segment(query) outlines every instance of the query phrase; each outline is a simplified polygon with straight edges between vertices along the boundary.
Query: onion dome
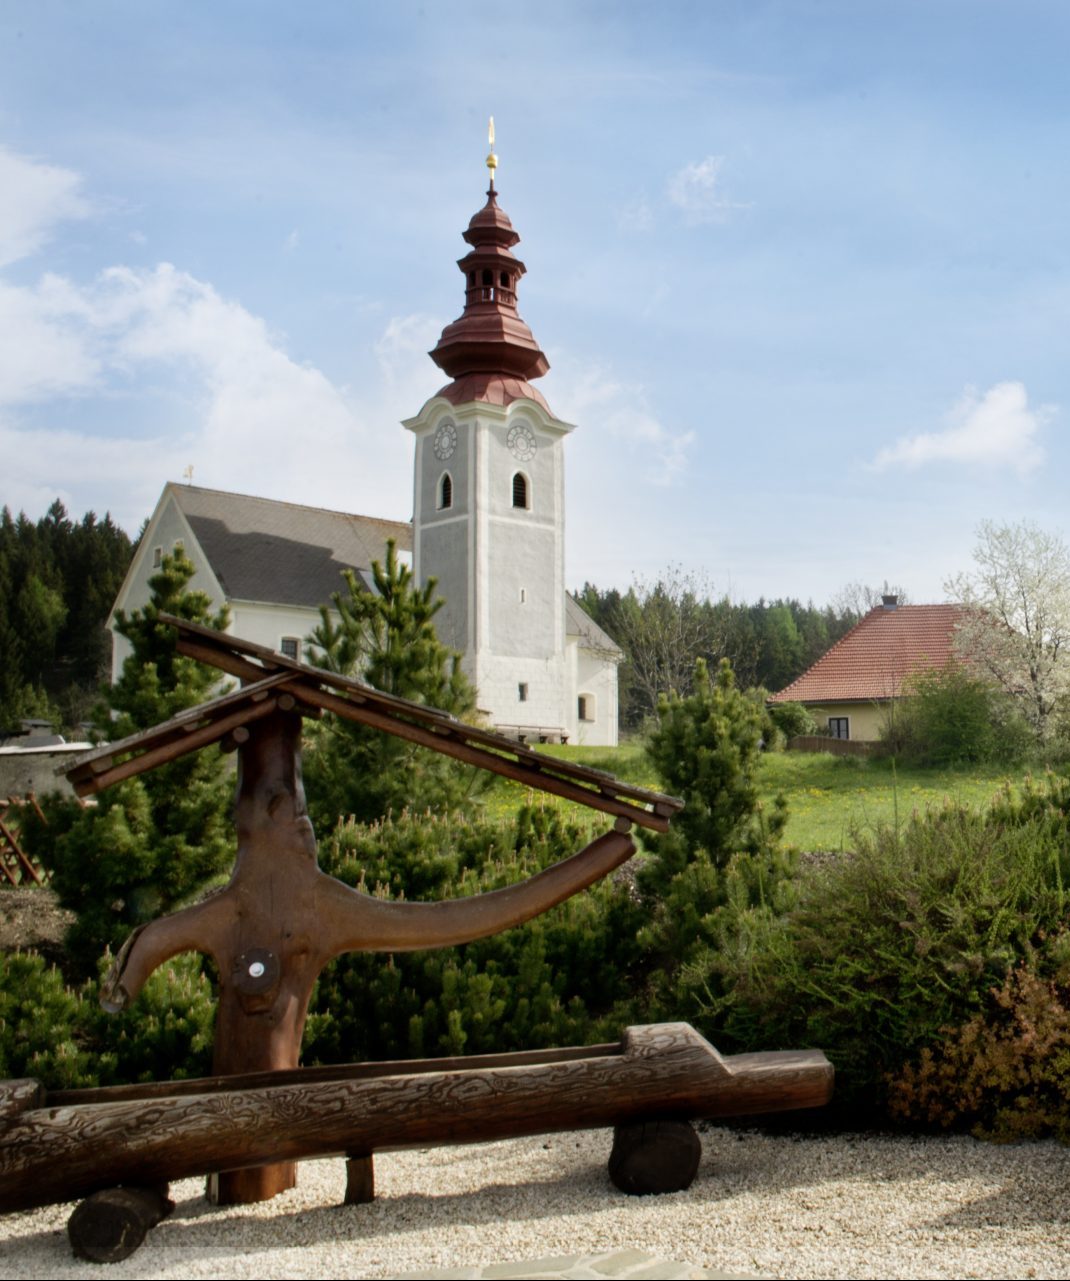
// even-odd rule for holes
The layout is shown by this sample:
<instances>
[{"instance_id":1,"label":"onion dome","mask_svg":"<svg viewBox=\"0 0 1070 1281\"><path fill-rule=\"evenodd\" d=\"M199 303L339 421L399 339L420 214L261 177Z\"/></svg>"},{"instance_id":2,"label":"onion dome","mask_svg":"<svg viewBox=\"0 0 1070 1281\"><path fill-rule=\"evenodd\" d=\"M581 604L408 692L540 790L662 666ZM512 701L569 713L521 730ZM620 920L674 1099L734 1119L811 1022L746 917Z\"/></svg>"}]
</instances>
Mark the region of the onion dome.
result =
<instances>
[{"instance_id":1,"label":"onion dome","mask_svg":"<svg viewBox=\"0 0 1070 1281\"><path fill-rule=\"evenodd\" d=\"M540 377L548 371L549 363L517 310L517 284L526 266L510 251L520 240L507 215L498 206L492 175L486 204L474 215L462 236L472 249L457 263L466 280L464 309L460 317L445 327L435 348L429 353L436 364L455 381L438 393L457 403L474 399L505 403L524 396L545 404L541 395L526 384L528 379Z\"/></svg>"}]
</instances>

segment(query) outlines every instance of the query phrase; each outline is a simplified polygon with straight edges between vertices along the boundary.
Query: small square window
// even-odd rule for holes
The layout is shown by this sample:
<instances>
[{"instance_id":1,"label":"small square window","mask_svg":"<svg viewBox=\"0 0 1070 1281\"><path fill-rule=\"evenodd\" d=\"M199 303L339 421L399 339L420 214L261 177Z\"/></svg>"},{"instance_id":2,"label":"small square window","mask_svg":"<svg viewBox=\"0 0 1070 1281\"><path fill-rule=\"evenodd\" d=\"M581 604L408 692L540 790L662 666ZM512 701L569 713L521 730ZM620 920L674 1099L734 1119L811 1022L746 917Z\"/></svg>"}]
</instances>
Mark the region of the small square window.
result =
<instances>
[{"instance_id":1,"label":"small square window","mask_svg":"<svg viewBox=\"0 0 1070 1281\"><path fill-rule=\"evenodd\" d=\"M298 637L283 637L280 646L280 653L286 658L297 661L300 655L300 642Z\"/></svg>"},{"instance_id":2,"label":"small square window","mask_svg":"<svg viewBox=\"0 0 1070 1281\"><path fill-rule=\"evenodd\" d=\"M522 702L526 702L528 698L528 683L518 683L518 701Z\"/></svg>"},{"instance_id":3,"label":"small square window","mask_svg":"<svg viewBox=\"0 0 1070 1281\"><path fill-rule=\"evenodd\" d=\"M828 727L831 737L846 740L850 739L849 728L849 717L828 717Z\"/></svg>"}]
</instances>

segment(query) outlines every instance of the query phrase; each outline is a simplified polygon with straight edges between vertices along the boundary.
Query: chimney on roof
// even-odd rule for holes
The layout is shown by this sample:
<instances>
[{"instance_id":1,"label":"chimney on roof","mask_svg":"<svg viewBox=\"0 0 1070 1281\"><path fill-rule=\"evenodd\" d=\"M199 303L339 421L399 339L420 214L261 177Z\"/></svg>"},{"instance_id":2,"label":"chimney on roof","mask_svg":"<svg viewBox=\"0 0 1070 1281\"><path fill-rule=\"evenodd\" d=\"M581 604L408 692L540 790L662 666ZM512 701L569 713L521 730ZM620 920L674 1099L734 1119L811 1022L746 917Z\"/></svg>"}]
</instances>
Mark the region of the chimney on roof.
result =
<instances>
[{"instance_id":1,"label":"chimney on roof","mask_svg":"<svg viewBox=\"0 0 1070 1281\"><path fill-rule=\"evenodd\" d=\"M894 594L884 594L882 597L882 605L885 610L892 611L898 609L898 595Z\"/></svg>"}]
</instances>

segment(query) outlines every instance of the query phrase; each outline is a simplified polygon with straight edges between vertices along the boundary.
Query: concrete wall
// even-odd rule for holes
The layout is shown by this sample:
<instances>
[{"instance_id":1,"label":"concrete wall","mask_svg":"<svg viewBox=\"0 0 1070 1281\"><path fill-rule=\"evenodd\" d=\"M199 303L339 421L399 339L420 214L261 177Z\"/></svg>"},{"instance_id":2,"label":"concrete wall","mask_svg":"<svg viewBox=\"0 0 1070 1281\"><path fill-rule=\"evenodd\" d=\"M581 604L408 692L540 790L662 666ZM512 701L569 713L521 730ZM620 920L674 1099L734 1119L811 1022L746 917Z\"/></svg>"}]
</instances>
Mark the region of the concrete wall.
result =
<instances>
[{"instance_id":1,"label":"concrete wall","mask_svg":"<svg viewBox=\"0 0 1070 1281\"><path fill-rule=\"evenodd\" d=\"M66 796L74 796L74 790L62 774L56 775L55 770L73 763L75 757L91 748L90 743L76 743L31 749L7 748L0 749L0 798L22 797L31 792L40 796L57 791Z\"/></svg>"}]
</instances>

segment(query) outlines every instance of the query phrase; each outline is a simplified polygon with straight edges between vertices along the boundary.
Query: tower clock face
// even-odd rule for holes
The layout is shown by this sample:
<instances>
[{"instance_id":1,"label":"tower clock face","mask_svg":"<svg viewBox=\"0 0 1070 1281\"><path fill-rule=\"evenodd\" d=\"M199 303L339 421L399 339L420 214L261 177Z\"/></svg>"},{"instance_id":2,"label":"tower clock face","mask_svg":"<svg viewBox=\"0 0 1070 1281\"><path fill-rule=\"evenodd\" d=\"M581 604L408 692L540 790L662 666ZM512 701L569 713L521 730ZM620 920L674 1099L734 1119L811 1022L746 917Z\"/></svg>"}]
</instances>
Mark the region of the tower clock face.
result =
<instances>
[{"instance_id":1,"label":"tower clock face","mask_svg":"<svg viewBox=\"0 0 1070 1281\"><path fill-rule=\"evenodd\" d=\"M446 422L439 426L434 436L433 443L434 454L441 462L450 458L455 451L457 444L457 431L452 423Z\"/></svg>"},{"instance_id":2,"label":"tower clock face","mask_svg":"<svg viewBox=\"0 0 1070 1281\"><path fill-rule=\"evenodd\" d=\"M530 428L524 424L517 424L511 427L507 435L507 445L514 457L521 462L527 461L534 457L536 450L536 443L534 435Z\"/></svg>"}]
</instances>

